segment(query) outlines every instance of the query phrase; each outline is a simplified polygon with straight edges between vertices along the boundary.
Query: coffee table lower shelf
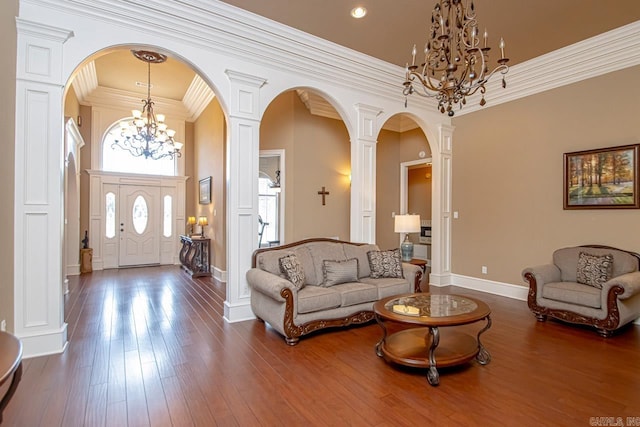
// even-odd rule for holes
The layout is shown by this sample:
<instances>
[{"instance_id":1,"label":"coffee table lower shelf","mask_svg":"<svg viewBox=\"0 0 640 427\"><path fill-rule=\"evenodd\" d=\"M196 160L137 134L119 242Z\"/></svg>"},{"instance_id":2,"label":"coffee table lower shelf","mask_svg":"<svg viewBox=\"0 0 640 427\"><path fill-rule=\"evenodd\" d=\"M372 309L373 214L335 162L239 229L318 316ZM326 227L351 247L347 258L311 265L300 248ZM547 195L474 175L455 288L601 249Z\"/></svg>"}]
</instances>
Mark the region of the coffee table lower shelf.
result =
<instances>
[{"instance_id":1,"label":"coffee table lower shelf","mask_svg":"<svg viewBox=\"0 0 640 427\"><path fill-rule=\"evenodd\" d=\"M428 368L427 379L431 385L439 385L439 375L436 368L450 367L466 363L476 358L482 364L488 363L490 357L486 351L482 351L478 341L474 336L454 330L446 330L443 334L442 330L447 328L430 328L438 330L439 342L434 350L435 364L430 360L430 353L433 337L428 326L403 330L390 335L378 344L376 351L379 356L383 357L386 361L410 367L421 368Z\"/></svg>"},{"instance_id":2,"label":"coffee table lower shelf","mask_svg":"<svg viewBox=\"0 0 640 427\"><path fill-rule=\"evenodd\" d=\"M410 367L430 368L429 354L432 338L427 327L402 330L387 337L381 344L380 351L385 360ZM475 337L468 334L456 331L443 331L444 328L440 328L440 340L435 352L436 363L437 367L448 367L465 363L475 358L479 351L478 343Z\"/></svg>"}]
</instances>

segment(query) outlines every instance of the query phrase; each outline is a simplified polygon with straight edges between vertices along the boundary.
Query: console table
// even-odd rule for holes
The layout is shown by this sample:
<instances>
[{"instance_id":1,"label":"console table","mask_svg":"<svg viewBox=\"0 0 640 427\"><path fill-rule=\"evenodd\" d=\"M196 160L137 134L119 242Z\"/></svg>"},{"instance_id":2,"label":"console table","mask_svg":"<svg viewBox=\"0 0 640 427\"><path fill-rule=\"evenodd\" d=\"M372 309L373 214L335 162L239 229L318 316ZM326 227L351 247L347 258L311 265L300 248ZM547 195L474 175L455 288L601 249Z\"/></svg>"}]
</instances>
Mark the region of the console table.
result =
<instances>
[{"instance_id":1,"label":"console table","mask_svg":"<svg viewBox=\"0 0 640 427\"><path fill-rule=\"evenodd\" d=\"M203 238L200 236L193 236L181 235L180 238L182 246L179 257L182 267L194 277L211 276L210 242L210 238Z\"/></svg>"}]
</instances>

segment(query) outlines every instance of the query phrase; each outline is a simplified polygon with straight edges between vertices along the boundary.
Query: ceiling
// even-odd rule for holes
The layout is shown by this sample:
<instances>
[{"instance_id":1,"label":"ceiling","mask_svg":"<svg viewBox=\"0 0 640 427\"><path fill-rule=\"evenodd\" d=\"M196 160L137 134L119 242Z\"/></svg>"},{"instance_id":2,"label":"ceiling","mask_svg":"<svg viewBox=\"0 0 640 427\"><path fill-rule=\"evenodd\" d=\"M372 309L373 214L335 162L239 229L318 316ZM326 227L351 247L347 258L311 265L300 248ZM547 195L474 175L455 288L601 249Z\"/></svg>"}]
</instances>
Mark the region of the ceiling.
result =
<instances>
[{"instance_id":1,"label":"ceiling","mask_svg":"<svg viewBox=\"0 0 640 427\"><path fill-rule=\"evenodd\" d=\"M431 12L437 0L317 0L313 1L269 0L222 0L225 2L325 39L397 65L404 66L410 60L413 45L423 48L430 29ZM481 32L486 28L489 35L489 45L496 50L500 37L504 38L506 45L506 56L510 58L510 65L516 64L635 21L640 20L640 0L474 0L478 24ZM355 19L350 16L350 10L357 6L365 6L369 12L363 19Z\"/></svg>"},{"instance_id":2,"label":"ceiling","mask_svg":"<svg viewBox=\"0 0 640 427\"><path fill-rule=\"evenodd\" d=\"M419 49L424 45L429 28L431 11L437 0L316 0L312 1L270 0L223 0L227 3L391 63L403 66L411 59L411 49L415 43ZM506 56L510 58L509 65L513 65L640 19L640 0L474 0L480 31L488 30L490 46L497 50L498 38L503 37L506 44ZM129 50L114 50L94 60L98 87L146 94L147 65L134 57ZM151 96L181 101L195 76L195 72L182 62L170 58L164 63L151 65ZM368 15L360 20L350 17L350 10L357 5L367 7Z\"/></svg>"}]
</instances>

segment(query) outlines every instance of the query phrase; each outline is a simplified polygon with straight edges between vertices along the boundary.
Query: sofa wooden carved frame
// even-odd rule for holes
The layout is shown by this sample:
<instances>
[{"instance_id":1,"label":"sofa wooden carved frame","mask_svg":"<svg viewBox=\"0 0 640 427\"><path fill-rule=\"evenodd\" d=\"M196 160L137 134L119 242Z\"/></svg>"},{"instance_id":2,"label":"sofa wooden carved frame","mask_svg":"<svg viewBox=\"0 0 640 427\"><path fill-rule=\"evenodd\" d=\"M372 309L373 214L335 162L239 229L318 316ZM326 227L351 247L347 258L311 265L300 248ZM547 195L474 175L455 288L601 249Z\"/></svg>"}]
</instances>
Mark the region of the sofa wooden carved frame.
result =
<instances>
[{"instance_id":1,"label":"sofa wooden carved frame","mask_svg":"<svg viewBox=\"0 0 640 427\"><path fill-rule=\"evenodd\" d=\"M599 335L606 338L610 337L615 329L619 326L620 316L617 301L618 295L624 294L624 289L620 286L614 286L608 291L607 300L607 316L603 319L585 316L569 311L556 309L540 306L536 303L537 283L534 275L528 271L524 276L529 283L528 304L529 308L535 315L539 322L544 322L548 316L572 323L586 325L595 327ZM613 249L628 253L638 259L638 264L640 269L640 254L604 245L583 245L579 247L606 249Z\"/></svg>"},{"instance_id":2,"label":"sofa wooden carved frame","mask_svg":"<svg viewBox=\"0 0 640 427\"><path fill-rule=\"evenodd\" d=\"M366 323L374 319L374 311L360 311L349 316L338 319L321 319L298 325L294 324L294 296L292 290L288 288L281 289L280 295L285 299L285 313L283 326L286 335L285 340L288 345L293 346L298 343L300 337L321 329L346 326ZM331 242L348 244L358 246L364 245L367 243L357 243L325 238L311 238L289 244L268 248L262 248L254 251L252 258L252 267L255 268L257 264L257 255L263 252L271 250L277 250L300 246L303 244L313 242ZM422 277L422 270L417 272L414 285L414 289L419 289L420 284Z\"/></svg>"}]
</instances>

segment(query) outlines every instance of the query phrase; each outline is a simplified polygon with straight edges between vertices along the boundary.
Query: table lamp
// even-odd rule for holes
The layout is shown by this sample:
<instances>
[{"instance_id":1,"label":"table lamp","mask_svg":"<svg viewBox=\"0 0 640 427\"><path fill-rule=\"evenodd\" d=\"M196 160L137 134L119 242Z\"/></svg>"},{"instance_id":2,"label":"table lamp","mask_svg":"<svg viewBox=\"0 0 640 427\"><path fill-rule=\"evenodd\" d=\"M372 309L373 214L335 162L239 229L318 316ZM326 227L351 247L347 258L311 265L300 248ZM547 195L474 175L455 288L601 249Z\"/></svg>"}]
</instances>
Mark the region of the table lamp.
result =
<instances>
[{"instance_id":1,"label":"table lamp","mask_svg":"<svg viewBox=\"0 0 640 427\"><path fill-rule=\"evenodd\" d=\"M189 216L187 220L187 224L190 226L190 230L189 235L193 235L194 231L194 226L196 223L196 217L194 216Z\"/></svg>"},{"instance_id":2,"label":"table lamp","mask_svg":"<svg viewBox=\"0 0 640 427\"><path fill-rule=\"evenodd\" d=\"M404 262L409 262L413 257L414 247L413 249L413 244L409 239L409 233L420 232L421 229L420 216L416 214L406 214L402 215L395 215L394 230L397 233L405 233L405 238L400 247L402 260Z\"/></svg>"},{"instance_id":3,"label":"table lamp","mask_svg":"<svg viewBox=\"0 0 640 427\"><path fill-rule=\"evenodd\" d=\"M208 225L208 222L207 217L203 216L200 216L198 219L198 224L201 228L201 237L204 238L205 238L205 236L204 227Z\"/></svg>"}]
</instances>

